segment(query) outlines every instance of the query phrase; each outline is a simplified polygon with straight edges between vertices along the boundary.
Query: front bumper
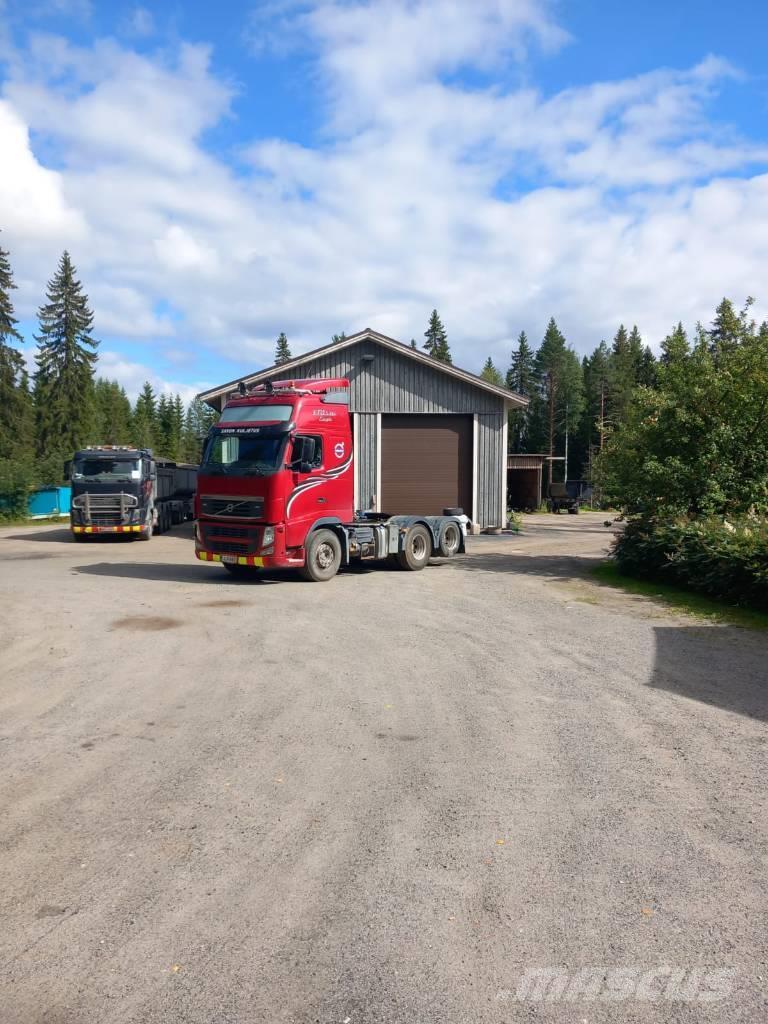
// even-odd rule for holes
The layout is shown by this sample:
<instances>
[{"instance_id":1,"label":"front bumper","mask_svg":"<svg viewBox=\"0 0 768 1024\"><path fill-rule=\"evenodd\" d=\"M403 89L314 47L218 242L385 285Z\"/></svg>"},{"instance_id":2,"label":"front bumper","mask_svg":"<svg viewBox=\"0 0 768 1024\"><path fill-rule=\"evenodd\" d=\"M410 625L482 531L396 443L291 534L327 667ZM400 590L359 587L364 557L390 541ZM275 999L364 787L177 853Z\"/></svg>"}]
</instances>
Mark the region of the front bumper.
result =
<instances>
[{"instance_id":1,"label":"front bumper","mask_svg":"<svg viewBox=\"0 0 768 1024\"><path fill-rule=\"evenodd\" d=\"M195 553L199 560L211 562L223 562L227 564L233 564L256 567L265 567L266 561L272 561L260 556L240 556L228 554L224 555L218 553L214 553L197 547Z\"/></svg>"},{"instance_id":2,"label":"front bumper","mask_svg":"<svg viewBox=\"0 0 768 1024\"><path fill-rule=\"evenodd\" d=\"M71 531L76 534L93 534L138 533L145 532L147 528L146 525L102 525L96 526L90 525L86 526L76 525L71 525Z\"/></svg>"}]
</instances>

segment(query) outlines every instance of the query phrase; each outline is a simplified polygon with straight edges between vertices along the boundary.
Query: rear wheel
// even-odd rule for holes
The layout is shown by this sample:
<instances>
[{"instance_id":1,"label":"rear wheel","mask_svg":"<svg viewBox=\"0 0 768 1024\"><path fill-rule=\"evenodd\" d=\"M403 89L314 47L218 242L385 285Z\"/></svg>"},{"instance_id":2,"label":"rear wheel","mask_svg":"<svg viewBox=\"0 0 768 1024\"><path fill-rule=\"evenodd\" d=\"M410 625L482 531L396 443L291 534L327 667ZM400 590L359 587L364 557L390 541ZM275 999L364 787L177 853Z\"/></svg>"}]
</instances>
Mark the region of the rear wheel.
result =
<instances>
[{"instance_id":1,"label":"rear wheel","mask_svg":"<svg viewBox=\"0 0 768 1024\"><path fill-rule=\"evenodd\" d=\"M440 554L444 557L452 557L458 552L461 542L461 532L457 523L447 523L444 528L440 536L439 547Z\"/></svg>"},{"instance_id":2,"label":"rear wheel","mask_svg":"<svg viewBox=\"0 0 768 1024\"><path fill-rule=\"evenodd\" d=\"M579 513L579 507L577 506L573 506L568 509L568 513L574 515Z\"/></svg>"},{"instance_id":3,"label":"rear wheel","mask_svg":"<svg viewBox=\"0 0 768 1024\"><path fill-rule=\"evenodd\" d=\"M402 569L410 571L418 571L424 568L429 561L432 547L430 534L425 525L415 524L407 530L402 549L397 556L399 565Z\"/></svg>"},{"instance_id":4,"label":"rear wheel","mask_svg":"<svg viewBox=\"0 0 768 1024\"><path fill-rule=\"evenodd\" d=\"M299 570L304 579L313 582L327 581L334 577L341 566L341 544L337 535L329 530L319 530L312 534L306 548L306 558L305 565Z\"/></svg>"}]
</instances>

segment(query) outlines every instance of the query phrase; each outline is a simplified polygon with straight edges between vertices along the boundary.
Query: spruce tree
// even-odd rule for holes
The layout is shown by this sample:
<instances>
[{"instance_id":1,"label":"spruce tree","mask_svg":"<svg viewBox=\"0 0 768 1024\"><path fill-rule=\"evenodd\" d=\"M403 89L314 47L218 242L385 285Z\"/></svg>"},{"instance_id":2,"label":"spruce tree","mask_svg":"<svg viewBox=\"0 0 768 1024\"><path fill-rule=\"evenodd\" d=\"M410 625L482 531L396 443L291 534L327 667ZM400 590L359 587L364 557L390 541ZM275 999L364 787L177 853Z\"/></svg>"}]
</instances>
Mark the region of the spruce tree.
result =
<instances>
[{"instance_id":1,"label":"spruce tree","mask_svg":"<svg viewBox=\"0 0 768 1024\"><path fill-rule=\"evenodd\" d=\"M494 364L491 357L489 356L486 361L480 374L481 378L495 385L502 387L504 384L504 380L501 374L497 369Z\"/></svg>"},{"instance_id":2,"label":"spruce tree","mask_svg":"<svg viewBox=\"0 0 768 1024\"><path fill-rule=\"evenodd\" d=\"M331 340L333 344L337 344L345 341L347 337L343 330L341 333L337 333L333 335Z\"/></svg>"},{"instance_id":3,"label":"spruce tree","mask_svg":"<svg viewBox=\"0 0 768 1024\"><path fill-rule=\"evenodd\" d=\"M287 337L282 331L277 338L275 352L275 365L281 365L291 360L292 356Z\"/></svg>"},{"instance_id":4,"label":"spruce tree","mask_svg":"<svg viewBox=\"0 0 768 1024\"><path fill-rule=\"evenodd\" d=\"M424 349L434 358L447 363L452 363L452 359L445 329L436 309L431 314L425 337Z\"/></svg>"},{"instance_id":5,"label":"spruce tree","mask_svg":"<svg viewBox=\"0 0 768 1024\"><path fill-rule=\"evenodd\" d=\"M417 344L415 338L411 338L410 345L411 349L416 350L417 348Z\"/></svg>"},{"instance_id":6,"label":"spruce tree","mask_svg":"<svg viewBox=\"0 0 768 1024\"><path fill-rule=\"evenodd\" d=\"M637 382L637 370L635 355L625 328L622 323L614 337L610 359L610 380L608 410L608 421L612 427L618 426L625 418L631 402L634 389Z\"/></svg>"},{"instance_id":7,"label":"spruce tree","mask_svg":"<svg viewBox=\"0 0 768 1024\"><path fill-rule=\"evenodd\" d=\"M40 335L36 335L38 346L34 389L38 455L48 460L68 457L77 449L96 440L92 435L94 428L94 368L98 343L92 336L93 316L68 252L64 251L56 272L47 287L47 301L39 310Z\"/></svg>"},{"instance_id":8,"label":"spruce tree","mask_svg":"<svg viewBox=\"0 0 768 1024\"><path fill-rule=\"evenodd\" d=\"M151 384L146 381L137 399L134 409L132 420L133 443L140 448L149 448L155 450L161 440L158 427L156 398Z\"/></svg>"},{"instance_id":9,"label":"spruce tree","mask_svg":"<svg viewBox=\"0 0 768 1024\"><path fill-rule=\"evenodd\" d=\"M96 413L96 438L99 444L127 445L131 443L131 406L125 391L116 380L112 381L100 378L96 381L94 390Z\"/></svg>"},{"instance_id":10,"label":"spruce tree","mask_svg":"<svg viewBox=\"0 0 768 1024\"><path fill-rule=\"evenodd\" d=\"M193 463L199 463L203 444L210 428L218 419L219 413L196 398L190 404L187 411L184 428L184 460Z\"/></svg>"},{"instance_id":11,"label":"spruce tree","mask_svg":"<svg viewBox=\"0 0 768 1024\"><path fill-rule=\"evenodd\" d=\"M690 345L685 331L681 322L679 322L673 330L664 340L661 345L661 353L660 362L662 366L668 366L672 363L679 362L686 359L691 353Z\"/></svg>"},{"instance_id":12,"label":"spruce tree","mask_svg":"<svg viewBox=\"0 0 768 1024\"><path fill-rule=\"evenodd\" d=\"M11 290L15 289L8 252L0 248L0 459L8 458L18 453L24 412L24 398L20 387L24 368L23 356L11 343L23 340L16 327L17 322L10 296Z\"/></svg>"},{"instance_id":13,"label":"spruce tree","mask_svg":"<svg viewBox=\"0 0 768 1024\"><path fill-rule=\"evenodd\" d=\"M506 386L511 390L526 397L531 397L535 384L535 369L534 365L535 355L528 341L525 331L521 331L517 343L517 347L512 353L510 366L506 375ZM514 410L509 413L509 425L508 434L510 450L516 453L526 452L529 438L530 412L530 408Z\"/></svg>"}]
</instances>

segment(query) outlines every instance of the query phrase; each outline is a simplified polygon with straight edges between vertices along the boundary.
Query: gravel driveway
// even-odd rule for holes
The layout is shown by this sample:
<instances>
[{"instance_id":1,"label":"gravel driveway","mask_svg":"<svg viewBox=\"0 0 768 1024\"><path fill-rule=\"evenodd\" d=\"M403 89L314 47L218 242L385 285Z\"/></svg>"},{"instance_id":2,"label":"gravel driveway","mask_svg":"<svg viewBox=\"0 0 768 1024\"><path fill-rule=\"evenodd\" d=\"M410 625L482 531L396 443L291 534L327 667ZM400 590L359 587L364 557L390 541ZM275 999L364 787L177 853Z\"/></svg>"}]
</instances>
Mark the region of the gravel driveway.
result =
<instances>
[{"instance_id":1,"label":"gravel driveway","mask_svg":"<svg viewBox=\"0 0 768 1024\"><path fill-rule=\"evenodd\" d=\"M232 580L218 566L195 563L188 527L143 543L109 540L77 545L57 526L0 530L0 907L0 1021L4 1024L248 1024L255 1022L439 1024L486 1022L762 1021L768 1017L766 854L768 731L767 636L734 628L706 625L585 579L609 539L601 515L528 517L525 537L473 538L467 556L411 574L383 569L346 571L329 583L312 586L286 574L247 584Z\"/></svg>"}]
</instances>

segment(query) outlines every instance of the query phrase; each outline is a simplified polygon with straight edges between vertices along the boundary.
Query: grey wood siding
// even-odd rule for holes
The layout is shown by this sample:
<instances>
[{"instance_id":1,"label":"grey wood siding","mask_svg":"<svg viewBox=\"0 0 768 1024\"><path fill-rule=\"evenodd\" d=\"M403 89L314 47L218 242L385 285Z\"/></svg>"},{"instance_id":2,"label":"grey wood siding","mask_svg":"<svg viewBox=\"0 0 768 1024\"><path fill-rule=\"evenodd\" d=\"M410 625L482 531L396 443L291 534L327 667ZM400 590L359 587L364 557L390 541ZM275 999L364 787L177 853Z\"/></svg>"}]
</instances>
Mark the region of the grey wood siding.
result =
<instances>
[{"instance_id":1,"label":"grey wood siding","mask_svg":"<svg viewBox=\"0 0 768 1024\"><path fill-rule=\"evenodd\" d=\"M505 479L504 467L507 455L502 451L503 437L503 428L505 413L482 414L477 417L477 494L476 501L478 522L483 526L501 526L505 525L502 519L502 496Z\"/></svg>"},{"instance_id":2,"label":"grey wood siding","mask_svg":"<svg viewBox=\"0 0 768 1024\"><path fill-rule=\"evenodd\" d=\"M367 510L373 509L373 499L376 493L377 455L376 443L377 425L377 414L361 413L356 417L357 431L356 440L357 460L356 464L358 504L360 509Z\"/></svg>"},{"instance_id":3,"label":"grey wood siding","mask_svg":"<svg viewBox=\"0 0 768 1024\"><path fill-rule=\"evenodd\" d=\"M349 377L351 411L373 413L385 412L460 413L499 412L504 400L471 385L368 340L337 351L330 351L303 364L300 372L303 377ZM277 371L271 379L280 379ZM297 376L299 371L293 370L292 375ZM373 358L364 362L366 356Z\"/></svg>"},{"instance_id":4,"label":"grey wood siding","mask_svg":"<svg viewBox=\"0 0 768 1024\"><path fill-rule=\"evenodd\" d=\"M337 352L332 349L291 370L291 377L347 377L350 381L350 412L358 414L357 453L356 470L359 508L372 509L377 485L377 413L444 414L476 414L478 418L476 463L477 471L475 500L477 521L482 527L502 525L502 490L506 485L505 455L502 451L503 437L502 430L506 412L503 399L389 349L368 338ZM269 379L281 379L279 368Z\"/></svg>"}]
</instances>

